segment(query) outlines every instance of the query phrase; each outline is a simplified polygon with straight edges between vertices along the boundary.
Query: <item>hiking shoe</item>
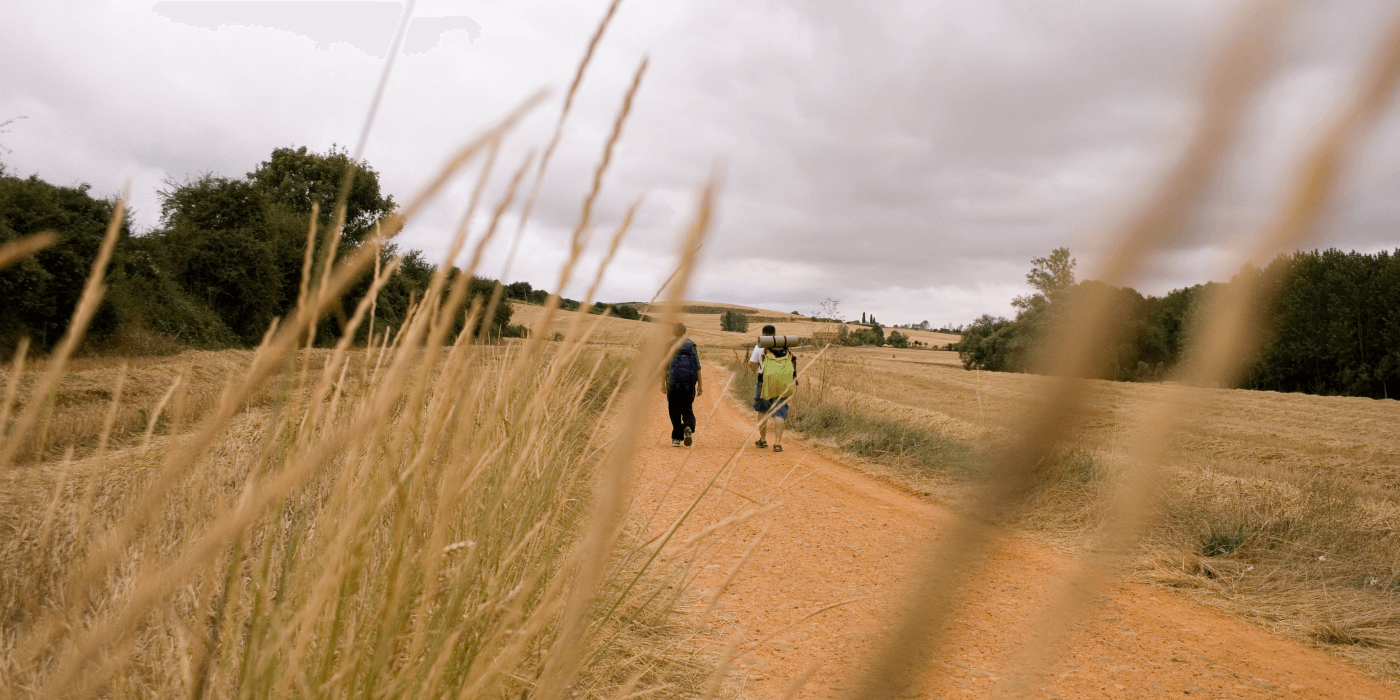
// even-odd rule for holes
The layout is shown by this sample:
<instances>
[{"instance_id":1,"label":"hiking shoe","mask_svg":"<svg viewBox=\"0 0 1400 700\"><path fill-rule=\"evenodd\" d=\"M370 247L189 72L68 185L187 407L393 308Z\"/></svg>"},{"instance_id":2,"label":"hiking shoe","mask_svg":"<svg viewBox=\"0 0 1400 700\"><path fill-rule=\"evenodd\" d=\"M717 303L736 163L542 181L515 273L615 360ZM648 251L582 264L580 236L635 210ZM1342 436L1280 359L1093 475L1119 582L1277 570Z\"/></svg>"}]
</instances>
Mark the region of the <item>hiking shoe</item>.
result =
<instances>
[{"instance_id":1,"label":"hiking shoe","mask_svg":"<svg viewBox=\"0 0 1400 700\"><path fill-rule=\"evenodd\" d=\"M685 427L683 435L684 433L683 444L686 446L692 446L692 438L693 432L691 428Z\"/></svg>"},{"instance_id":2,"label":"hiking shoe","mask_svg":"<svg viewBox=\"0 0 1400 700\"><path fill-rule=\"evenodd\" d=\"M776 452L781 452L784 450L783 449L781 444L774 444L773 447L773 451Z\"/></svg>"},{"instance_id":3,"label":"hiking shoe","mask_svg":"<svg viewBox=\"0 0 1400 700\"><path fill-rule=\"evenodd\" d=\"M673 439L672 441L672 445L675 446L682 446L682 444L681 440L677 440Z\"/></svg>"},{"instance_id":4,"label":"hiking shoe","mask_svg":"<svg viewBox=\"0 0 1400 700\"><path fill-rule=\"evenodd\" d=\"M760 448L767 448L768 444L765 440L760 439L755 442L756 446Z\"/></svg>"}]
</instances>

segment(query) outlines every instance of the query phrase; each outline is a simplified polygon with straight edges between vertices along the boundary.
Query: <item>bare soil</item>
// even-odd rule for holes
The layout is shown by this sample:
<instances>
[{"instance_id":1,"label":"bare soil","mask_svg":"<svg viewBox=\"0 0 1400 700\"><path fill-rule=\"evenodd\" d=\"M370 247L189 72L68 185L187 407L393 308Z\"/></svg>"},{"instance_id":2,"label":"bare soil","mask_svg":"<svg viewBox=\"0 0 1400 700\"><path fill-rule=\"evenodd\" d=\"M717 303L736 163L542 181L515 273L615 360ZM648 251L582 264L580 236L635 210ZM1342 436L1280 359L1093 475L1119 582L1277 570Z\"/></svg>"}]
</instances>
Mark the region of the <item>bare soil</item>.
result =
<instances>
[{"instance_id":1,"label":"bare soil","mask_svg":"<svg viewBox=\"0 0 1400 700\"><path fill-rule=\"evenodd\" d=\"M816 669L795 698L845 697L890 625L890 615L906 591L911 564L944 532L953 515L938 505L867 476L788 437L782 454L749 446L738 464L722 474L669 545L669 555L682 561L694 555L692 589L697 612L719 595L710 619L715 635L696 642L721 651L736 643L736 672L751 698L780 698L807 670ZM1082 611L1065 648L1035 697L1084 698L1151 698L1186 695L1209 698L1277 697L1400 700L1399 694L1321 652L1177 596L1105 572L1094 605ZM932 661L920 678L910 678L903 697L992 697L1000 691L1027 620L1034 619L1075 562L1062 552L1028 537L1007 535L984 563L953 626L945 631L948 654ZM697 498L739 445L749 442L753 416L725 398L722 368L706 366L709 391L695 404L700 423L693 448L672 447L663 399L658 394L640 445L635 512L644 518L649 534L659 534ZM724 520L766 506L771 508L694 542L691 538Z\"/></svg>"}]
</instances>

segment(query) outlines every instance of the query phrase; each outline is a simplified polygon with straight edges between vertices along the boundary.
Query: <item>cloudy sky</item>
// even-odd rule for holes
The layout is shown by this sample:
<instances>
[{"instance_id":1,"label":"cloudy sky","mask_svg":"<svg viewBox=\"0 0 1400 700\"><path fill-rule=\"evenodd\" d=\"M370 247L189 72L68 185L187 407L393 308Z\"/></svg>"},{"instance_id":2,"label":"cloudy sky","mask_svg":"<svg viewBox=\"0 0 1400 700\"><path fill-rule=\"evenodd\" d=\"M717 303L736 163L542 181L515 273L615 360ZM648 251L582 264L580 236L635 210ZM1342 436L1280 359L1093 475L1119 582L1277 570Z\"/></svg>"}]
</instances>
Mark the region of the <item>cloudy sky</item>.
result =
<instances>
[{"instance_id":1,"label":"cloudy sky","mask_svg":"<svg viewBox=\"0 0 1400 700\"><path fill-rule=\"evenodd\" d=\"M1084 272L1092 269L1095 248L1171 164L1191 132L1200 73L1241 2L1217 0L937 0L865 3L773 0L624 0L583 85L510 278L555 290L567 239L622 96L641 59L651 62L603 192L593 242L580 275L590 278L610 231L633 198L646 195L639 221L603 286L604 301L648 300L670 271L678 232L692 211L695 187L719 166L724 174L718 217L692 297L813 313L825 298L838 298L847 318L871 312L886 323L962 324L982 313L1009 314L1032 258L1069 245ZM208 0L48 0L7 3L0 36L0 122L17 117L0 136L0 158L9 172L116 194L128 181L139 229L158 226L161 183L204 173L242 176L282 145L355 147L402 8L395 2ZM530 148L546 144L566 87L607 0L420 0L363 154L398 201L407 201L452 151L541 87L552 95L503 147L493 194ZM1295 157L1344 100L1394 9L1386 0L1307 0L1293 18L1285 48L1193 233L1135 286L1151 294L1228 275L1233 246L1267 211ZM1321 234L1321 245L1368 251L1400 247L1400 119L1389 115L1367 141ZM464 206L473 172L467 173L403 234L402 242L439 260ZM506 243L493 246L483 274L502 274ZM587 282L574 282L564 294L581 296Z\"/></svg>"}]
</instances>

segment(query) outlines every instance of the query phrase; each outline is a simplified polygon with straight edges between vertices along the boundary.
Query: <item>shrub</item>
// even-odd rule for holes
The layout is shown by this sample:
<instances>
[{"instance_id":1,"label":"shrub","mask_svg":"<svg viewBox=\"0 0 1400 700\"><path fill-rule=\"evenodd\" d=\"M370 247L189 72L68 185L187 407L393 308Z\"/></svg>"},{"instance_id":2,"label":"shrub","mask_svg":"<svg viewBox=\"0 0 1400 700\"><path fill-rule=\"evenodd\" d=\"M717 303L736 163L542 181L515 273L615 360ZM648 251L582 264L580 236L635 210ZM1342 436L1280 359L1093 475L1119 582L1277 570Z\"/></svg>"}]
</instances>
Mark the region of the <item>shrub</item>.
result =
<instances>
[{"instance_id":1,"label":"shrub","mask_svg":"<svg viewBox=\"0 0 1400 700\"><path fill-rule=\"evenodd\" d=\"M720 320L721 330L729 332L738 332L743 333L748 331L748 316L737 310L729 309L722 314Z\"/></svg>"},{"instance_id":2,"label":"shrub","mask_svg":"<svg viewBox=\"0 0 1400 700\"><path fill-rule=\"evenodd\" d=\"M858 328L847 335L847 344L854 346L867 345L880 345L880 340L871 328Z\"/></svg>"},{"instance_id":3,"label":"shrub","mask_svg":"<svg viewBox=\"0 0 1400 700\"><path fill-rule=\"evenodd\" d=\"M39 350L47 350L64 334L95 259L114 209L113 203L91 197L88 186L66 187L55 186L33 177L25 179L0 176L0 245L44 231L55 231L59 237L57 243L0 271L0 348L11 349L22 336L29 336ZM116 325L116 315L110 301L104 301L89 329L89 336L98 341L110 334ZM118 267L123 245L130 238L124 221L112 267Z\"/></svg>"},{"instance_id":4,"label":"shrub","mask_svg":"<svg viewBox=\"0 0 1400 700\"><path fill-rule=\"evenodd\" d=\"M908 336L898 331L892 331L886 339L887 344L896 348L908 348L910 343Z\"/></svg>"}]
</instances>

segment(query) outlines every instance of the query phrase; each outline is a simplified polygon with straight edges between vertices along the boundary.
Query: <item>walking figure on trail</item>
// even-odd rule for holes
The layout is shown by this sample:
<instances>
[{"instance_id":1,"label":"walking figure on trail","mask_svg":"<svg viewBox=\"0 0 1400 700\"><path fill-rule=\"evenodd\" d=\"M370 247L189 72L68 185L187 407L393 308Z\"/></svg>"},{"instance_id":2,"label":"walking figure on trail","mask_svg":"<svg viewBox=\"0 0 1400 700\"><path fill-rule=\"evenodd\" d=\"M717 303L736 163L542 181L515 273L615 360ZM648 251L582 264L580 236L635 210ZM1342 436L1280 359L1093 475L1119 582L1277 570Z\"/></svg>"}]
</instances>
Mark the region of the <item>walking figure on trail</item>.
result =
<instances>
[{"instance_id":1,"label":"walking figure on trail","mask_svg":"<svg viewBox=\"0 0 1400 700\"><path fill-rule=\"evenodd\" d=\"M749 364L750 369L758 372L757 382L753 407L762 417L759 427L759 439L754 443L758 448L767 448L766 438L770 409L775 429L773 447L773 452L783 452L781 440L788 415L793 392L797 382L797 359L790 349L783 347L764 348L761 344L756 344L751 354ZM763 336L776 336L776 330L773 325L765 325L762 330Z\"/></svg>"},{"instance_id":2,"label":"walking figure on trail","mask_svg":"<svg viewBox=\"0 0 1400 700\"><path fill-rule=\"evenodd\" d=\"M668 411L672 427L672 446L691 446L696 425L693 407L694 399L703 393L697 347L693 341L684 337L687 331L684 324L676 323L673 330L675 336L671 360L663 378L662 391L667 397Z\"/></svg>"}]
</instances>

